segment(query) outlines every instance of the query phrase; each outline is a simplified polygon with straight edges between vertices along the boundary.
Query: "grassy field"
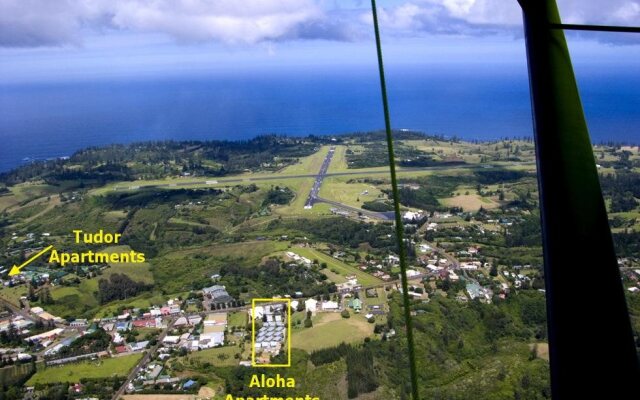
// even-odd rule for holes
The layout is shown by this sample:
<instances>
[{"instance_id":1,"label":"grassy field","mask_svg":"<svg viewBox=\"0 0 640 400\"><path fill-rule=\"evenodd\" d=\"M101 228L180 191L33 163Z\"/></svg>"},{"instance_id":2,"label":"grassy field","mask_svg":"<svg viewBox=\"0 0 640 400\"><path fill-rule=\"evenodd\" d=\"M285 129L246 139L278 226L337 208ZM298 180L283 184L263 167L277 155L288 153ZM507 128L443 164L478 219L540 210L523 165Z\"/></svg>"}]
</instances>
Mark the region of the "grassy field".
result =
<instances>
[{"instance_id":1,"label":"grassy field","mask_svg":"<svg viewBox=\"0 0 640 400\"><path fill-rule=\"evenodd\" d=\"M8 194L1 195L0 198L0 211L3 211L18 204L19 202L18 198L12 193L6 193Z\"/></svg>"},{"instance_id":2,"label":"grassy field","mask_svg":"<svg viewBox=\"0 0 640 400\"><path fill-rule=\"evenodd\" d=\"M245 312L233 312L228 315L228 326L231 327L235 326L238 327L246 327L248 320L248 314Z\"/></svg>"},{"instance_id":3,"label":"grassy field","mask_svg":"<svg viewBox=\"0 0 640 400\"><path fill-rule=\"evenodd\" d=\"M314 249L306 248L292 248L291 251L312 260L314 259L318 259L320 263L325 262L329 268L336 270L338 274L343 276L350 275L356 275L359 283L365 286L373 285L381 283L382 281L358 269L340 261L324 253Z\"/></svg>"},{"instance_id":4,"label":"grassy field","mask_svg":"<svg viewBox=\"0 0 640 400\"><path fill-rule=\"evenodd\" d=\"M361 298L367 307L369 305L375 306L373 305L383 305L387 304L387 294L384 288L375 288L376 292L378 295L378 297L372 297L370 298L363 295L361 295Z\"/></svg>"},{"instance_id":5,"label":"grassy field","mask_svg":"<svg viewBox=\"0 0 640 400\"><path fill-rule=\"evenodd\" d=\"M129 372L138 362L143 354L136 354L127 356L106 359L93 361L87 361L65 365L57 367L49 367L37 372L27 381L26 386L32 386L38 384L47 384L63 382L74 383L78 382L83 378L105 378L115 376L126 376Z\"/></svg>"},{"instance_id":6,"label":"grassy field","mask_svg":"<svg viewBox=\"0 0 640 400\"><path fill-rule=\"evenodd\" d=\"M329 150L329 146L322 146L317 152L311 155L306 157L300 158L298 163L288 166L277 173L279 174L291 175L302 174L314 174L318 173L323 162L327 155Z\"/></svg>"},{"instance_id":7,"label":"grassy field","mask_svg":"<svg viewBox=\"0 0 640 400\"><path fill-rule=\"evenodd\" d=\"M0 289L0 296L4 299L15 305L19 305L20 297L28 295L28 288L24 285L19 286L13 287L2 286Z\"/></svg>"},{"instance_id":8,"label":"grassy field","mask_svg":"<svg viewBox=\"0 0 640 400\"><path fill-rule=\"evenodd\" d=\"M294 330L292 334L292 347L301 349L309 352L338 345L343 342L348 343L354 343L362 341L366 337L372 335L374 326L366 321L362 317L353 315L347 319L341 317L339 313L321 313L316 317L312 328L299 328Z\"/></svg>"},{"instance_id":9,"label":"grassy field","mask_svg":"<svg viewBox=\"0 0 640 400\"><path fill-rule=\"evenodd\" d=\"M328 169L329 173L339 172L343 172L348 170L348 165L346 159L346 154L347 146L341 145L336 146L334 154L332 158L332 161Z\"/></svg>"},{"instance_id":10,"label":"grassy field","mask_svg":"<svg viewBox=\"0 0 640 400\"><path fill-rule=\"evenodd\" d=\"M247 357L242 358L246 360L249 355L250 346L246 346L244 354L239 346L233 345L235 346L227 346L208 349L195 352L188 356L188 363L199 363L208 362L213 365L221 367L224 366L237 366L240 360L235 358L235 354L242 354Z\"/></svg>"},{"instance_id":11,"label":"grassy field","mask_svg":"<svg viewBox=\"0 0 640 400\"><path fill-rule=\"evenodd\" d=\"M337 284L346 282L346 278L344 276L335 273L328 268L321 270L321 272L326 275L329 280Z\"/></svg>"},{"instance_id":12,"label":"grassy field","mask_svg":"<svg viewBox=\"0 0 640 400\"><path fill-rule=\"evenodd\" d=\"M199 247L173 251L154 260L153 274L157 288L161 288L168 293L174 293L188 290L196 280L208 280L211 275L218 272L222 266L231 263L243 267L252 268L259 264L265 256L287 249L289 242L285 241L264 241L249 241L236 243L214 244Z\"/></svg>"},{"instance_id":13,"label":"grassy field","mask_svg":"<svg viewBox=\"0 0 640 400\"><path fill-rule=\"evenodd\" d=\"M222 244L213 244L209 246L175 251L165 257L172 259L176 259L197 254L201 254L210 255L222 258L244 258L253 260L257 262L264 256L274 252L286 250L290 242L282 241L271 241L265 240L263 241L249 241L236 243Z\"/></svg>"},{"instance_id":14,"label":"grassy field","mask_svg":"<svg viewBox=\"0 0 640 400\"><path fill-rule=\"evenodd\" d=\"M104 271L104 276L107 277L112 274L119 273L128 275L132 279L136 281L141 281L147 283L153 283L153 275L151 271L151 265L146 262L144 263L116 263L118 264L111 263L109 268ZM102 252L109 253L127 253L132 250L129 246L124 245L120 246L113 246L103 249Z\"/></svg>"},{"instance_id":15,"label":"grassy field","mask_svg":"<svg viewBox=\"0 0 640 400\"><path fill-rule=\"evenodd\" d=\"M334 177L325 179L319 193L321 197L339 202L359 209L365 201L372 201L382 196L386 197L378 187L371 184L363 183L346 183L351 177Z\"/></svg>"},{"instance_id":16,"label":"grassy field","mask_svg":"<svg viewBox=\"0 0 640 400\"><path fill-rule=\"evenodd\" d=\"M465 211L478 211L482 207L485 209L494 209L499 207L499 203L489 198L480 196L476 194L462 194L452 197L439 199L441 203L447 206L454 207L461 207Z\"/></svg>"}]
</instances>

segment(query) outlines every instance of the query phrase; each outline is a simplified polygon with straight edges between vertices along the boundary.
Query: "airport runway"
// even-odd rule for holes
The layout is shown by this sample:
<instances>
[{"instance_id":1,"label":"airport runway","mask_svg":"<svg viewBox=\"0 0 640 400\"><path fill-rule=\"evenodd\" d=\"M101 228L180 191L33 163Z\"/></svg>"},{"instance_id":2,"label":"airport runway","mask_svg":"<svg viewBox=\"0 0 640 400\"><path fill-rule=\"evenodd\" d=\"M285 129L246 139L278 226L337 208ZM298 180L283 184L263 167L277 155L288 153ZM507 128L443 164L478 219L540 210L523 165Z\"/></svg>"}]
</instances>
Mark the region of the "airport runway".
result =
<instances>
[{"instance_id":1,"label":"airport runway","mask_svg":"<svg viewBox=\"0 0 640 400\"><path fill-rule=\"evenodd\" d=\"M311 178L317 177L317 174L279 175L275 173L270 176L235 178L208 178L205 180L192 180L172 183L154 184L147 184L137 185L133 182L128 186L116 186L112 189L116 191L137 190L148 188L164 188L179 187L199 185L211 185L265 181L276 181L286 179ZM418 172L457 169L481 169L492 168L492 166L482 166L470 164L472 165L446 165L434 167L410 168L401 168L397 169L398 173L409 172ZM389 174L389 170L360 171L356 171L324 173L323 177L362 175L374 175ZM530 163L521 163L517 165L532 164Z\"/></svg>"},{"instance_id":2,"label":"airport runway","mask_svg":"<svg viewBox=\"0 0 640 400\"><path fill-rule=\"evenodd\" d=\"M310 209L317 200L320 187L321 187L323 180L327 175L327 171L330 164L335 151L335 146L331 146L324 160L319 172L315 177L314 183L312 188L305 204L305 209Z\"/></svg>"}]
</instances>

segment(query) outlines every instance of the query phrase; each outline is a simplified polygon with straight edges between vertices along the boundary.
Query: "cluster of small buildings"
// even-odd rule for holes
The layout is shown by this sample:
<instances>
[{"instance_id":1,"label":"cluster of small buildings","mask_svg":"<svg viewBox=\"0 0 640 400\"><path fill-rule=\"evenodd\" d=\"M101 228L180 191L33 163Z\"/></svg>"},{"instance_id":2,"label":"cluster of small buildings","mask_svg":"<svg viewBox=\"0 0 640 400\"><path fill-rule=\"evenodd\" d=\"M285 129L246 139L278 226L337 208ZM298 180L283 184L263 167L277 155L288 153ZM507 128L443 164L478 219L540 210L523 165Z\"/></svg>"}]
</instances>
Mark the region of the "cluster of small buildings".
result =
<instances>
[{"instance_id":1,"label":"cluster of small buildings","mask_svg":"<svg viewBox=\"0 0 640 400\"><path fill-rule=\"evenodd\" d=\"M286 339L287 309L287 305L282 303L255 307L252 317L262 321L262 325L258 331L255 338L254 346L256 353L267 353L271 355L275 355L279 354Z\"/></svg>"},{"instance_id":2,"label":"cluster of small buildings","mask_svg":"<svg viewBox=\"0 0 640 400\"><path fill-rule=\"evenodd\" d=\"M468 294L470 299L473 300L477 298L482 302L491 303L491 298L492 300L493 293L490 289L482 287L476 282L469 282L466 286L466 290Z\"/></svg>"},{"instance_id":3,"label":"cluster of small buildings","mask_svg":"<svg viewBox=\"0 0 640 400\"><path fill-rule=\"evenodd\" d=\"M307 258L290 251L289 251L285 253L287 257L288 257L298 264L305 265L303 266L309 267L313 264L311 260Z\"/></svg>"},{"instance_id":4,"label":"cluster of small buildings","mask_svg":"<svg viewBox=\"0 0 640 400\"><path fill-rule=\"evenodd\" d=\"M56 323L60 323L64 320L62 318L55 316L45 311L44 310L43 308L39 307L33 307L31 308L30 309L30 313L39 318L45 321L50 321Z\"/></svg>"},{"instance_id":5,"label":"cluster of small buildings","mask_svg":"<svg viewBox=\"0 0 640 400\"><path fill-rule=\"evenodd\" d=\"M6 332L13 328L17 333L23 335L29 333L29 329L33 324L33 322L19 315L9 315L0 319L0 332Z\"/></svg>"}]
</instances>

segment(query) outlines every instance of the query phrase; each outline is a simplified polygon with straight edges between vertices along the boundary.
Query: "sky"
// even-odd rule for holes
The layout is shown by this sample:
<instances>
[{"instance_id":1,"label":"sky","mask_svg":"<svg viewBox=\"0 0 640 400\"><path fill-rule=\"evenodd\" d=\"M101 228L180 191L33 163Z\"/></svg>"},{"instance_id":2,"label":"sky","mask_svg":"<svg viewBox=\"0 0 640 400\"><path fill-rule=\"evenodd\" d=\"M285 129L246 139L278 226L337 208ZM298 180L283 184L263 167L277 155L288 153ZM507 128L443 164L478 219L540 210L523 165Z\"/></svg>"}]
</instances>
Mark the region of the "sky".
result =
<instances>
[{"instance_id":1,"label":"sky","mask_svg":"<svg viewBox=\"0 0 640 400\"><path fill-rule=\"evenodd\" d=\"M160 76L187 76L253 73L270 69L375 67L375 52L370 3L364 0L0 0L0 84L73 81L120 78L127 79L152 78ZM522 65L525 61L521 11L516 0L378 0L383 46L387 63L394 65L435 64L494 68L498 66ZM568 39L575 64L640 68L640 34L570 33ZM557 0L563 22L640 26L640 0Z\"/></svg>"}]
</instances>

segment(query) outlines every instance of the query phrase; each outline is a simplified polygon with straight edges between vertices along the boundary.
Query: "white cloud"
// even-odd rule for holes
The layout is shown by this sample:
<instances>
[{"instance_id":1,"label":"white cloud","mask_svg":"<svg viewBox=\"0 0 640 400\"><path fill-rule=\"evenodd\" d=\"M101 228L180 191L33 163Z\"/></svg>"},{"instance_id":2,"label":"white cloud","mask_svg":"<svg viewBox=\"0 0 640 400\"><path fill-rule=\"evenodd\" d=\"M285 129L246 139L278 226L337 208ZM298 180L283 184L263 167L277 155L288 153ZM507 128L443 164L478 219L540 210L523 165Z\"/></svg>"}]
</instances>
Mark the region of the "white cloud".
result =
<instances>
[{"instance_id":1,"label":"white cloud","mask_svg":"<svg viewBox=\"0 0 640 400\"><path fill-rule=\"evenodd\" d=\"M368 1L350 0L95 0L0 0L0 47L23 47L52 46L82 43L82 35L89 31L102 31L117 30L136 33L158 33L166 35L181 43L218 42L229 44L249 44L300 39L355 40L371 36L371 15ZM395 0L391 3L379 2L379 17L386 34L397 36L418 36L431 33L476 35L500 32L519 32L522 19L517 0L408 0L403 2ZM557 0L564 22L640 25L640 0Z\"/></svg>"},{"instance_id":2,"label":"white cloud","mask_svg":"<svg viewBox=\"0 0 640 400\"><path fill-rule=\"evenodd\" d=\"M342 25L330 20L325 10L314 0L91 0L0 0L0 46L20 47L74 44L80 42L81 29L113 29L137 32L149 32L166 34L180 42L199 42L214 41L232 44L252 44L264 41L273 41L299 38L323 38L348 40L349 33Z\"/></svg>"},{"instance_id":3,"label":"white cloud","mask_svg":"<svg viewBox=\"0 0 640 400\"><path fill-rule=\"evenodd\" d=\"M503 32L507 32L518 35L522 28L522 12L517 0L410 0L399 5L383 8L379 12L380 21L388 34L420 36L426 34L448 34L481 35ZM592 0L558 0L558 5L563 21L568 23L605 24L629 26L640 26L640 0L610 0L606 1ZM640 36L630 37L626 35L615 36L594 34L600 39L609 42L628 43L640 40ZM370 23L371 19L364 9L361 20Z\"/></svg>"}]
</instances>

